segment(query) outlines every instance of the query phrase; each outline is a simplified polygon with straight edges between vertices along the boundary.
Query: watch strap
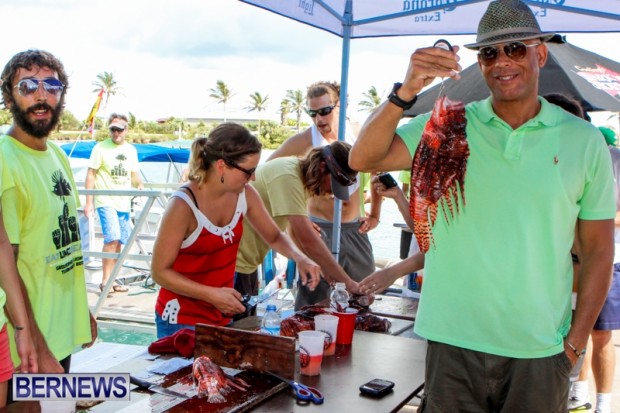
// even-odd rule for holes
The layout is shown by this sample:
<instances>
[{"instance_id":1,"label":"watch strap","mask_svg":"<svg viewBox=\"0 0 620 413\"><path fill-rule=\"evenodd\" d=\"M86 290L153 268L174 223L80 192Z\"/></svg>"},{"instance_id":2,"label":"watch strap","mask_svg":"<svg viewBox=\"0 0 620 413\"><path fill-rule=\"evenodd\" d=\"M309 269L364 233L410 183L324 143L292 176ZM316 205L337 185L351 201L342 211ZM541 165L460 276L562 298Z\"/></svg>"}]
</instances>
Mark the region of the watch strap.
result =
<instances>
[{"instance_id":1,"label":"watch strap","mask_svg":"<svg viewBox=\"0 0 620 413\"><path fill-rule=\"evenodd\" d=\"M392 90L388 98L388 100L395 105L405 110L409 109L414 105L417 100L417 95L410 101L406 101L399 97L396 92L398 91L403 84L399 82L395 82Z\"/></svg>"}]
</instances>

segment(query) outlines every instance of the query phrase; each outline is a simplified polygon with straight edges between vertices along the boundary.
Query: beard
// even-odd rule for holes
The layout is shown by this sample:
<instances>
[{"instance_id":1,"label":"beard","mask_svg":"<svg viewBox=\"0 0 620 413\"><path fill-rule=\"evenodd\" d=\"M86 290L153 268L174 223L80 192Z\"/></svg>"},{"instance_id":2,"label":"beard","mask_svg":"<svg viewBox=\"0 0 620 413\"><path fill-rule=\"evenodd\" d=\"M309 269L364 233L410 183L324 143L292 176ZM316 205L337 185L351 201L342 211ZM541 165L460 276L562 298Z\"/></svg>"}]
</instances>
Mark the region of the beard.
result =
<instances>
[{"instance_id":1,"label":"beard","mask_svg":"<svg viewBox=\"0 0 620 413\"><path fill-rule=\"evenodd\" d=\"M54 109L46 103L38 103L24 110L23 110L16 104L11 105L10 110L14 120L15 124L25 131L28 134L36 138L41 139L46 138L57 125L60 119L62 111L64 99L64 95ZM41 110L42 109L50 111L52 115L50 120L37 120L33 122L28 119L28 115L37 110Z\"/></svg>"}]
</instances>

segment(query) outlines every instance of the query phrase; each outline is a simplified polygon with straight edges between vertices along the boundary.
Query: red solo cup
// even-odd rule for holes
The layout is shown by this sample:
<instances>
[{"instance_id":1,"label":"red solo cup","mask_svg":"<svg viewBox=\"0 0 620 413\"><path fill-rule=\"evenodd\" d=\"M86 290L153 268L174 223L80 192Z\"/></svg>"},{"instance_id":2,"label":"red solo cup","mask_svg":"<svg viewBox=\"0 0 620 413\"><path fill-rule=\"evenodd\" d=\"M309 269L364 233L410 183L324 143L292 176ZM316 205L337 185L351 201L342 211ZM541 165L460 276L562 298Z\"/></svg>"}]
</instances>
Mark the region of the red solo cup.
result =
<instances>
[{"instance_id":1,"label":"red solo cup","mask_svg":"<svg viewBox=\"0 0 620 413\"><path fill-rule=\"evenodd\" d=\"M339 318L336 337L336 345L349 345L352 343L353 335L355 328L355 323L358 310L349 308L344 312L332 312Z\"/></svg>"}]
</instances>

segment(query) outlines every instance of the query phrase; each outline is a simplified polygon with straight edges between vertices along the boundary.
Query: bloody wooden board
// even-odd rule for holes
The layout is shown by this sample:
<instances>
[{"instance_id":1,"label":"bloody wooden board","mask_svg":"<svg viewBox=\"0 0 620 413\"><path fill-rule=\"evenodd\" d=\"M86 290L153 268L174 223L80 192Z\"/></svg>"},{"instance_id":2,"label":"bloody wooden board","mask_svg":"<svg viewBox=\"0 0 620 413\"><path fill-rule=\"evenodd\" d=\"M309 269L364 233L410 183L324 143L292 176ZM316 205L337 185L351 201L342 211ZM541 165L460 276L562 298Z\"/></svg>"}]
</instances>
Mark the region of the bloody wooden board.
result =
<instances>
[{"instance_id":1,"label":"bloody wooden board","mask_svg":"<svg viewBox=\"0 0 620 413\"><path fill-rule=\"evenodd\" d=\"M284 383L279 380L268 375L249 372L242 372L235 376L244 380L249 386L245 392L234 388L224 396L227 400L223 403L211 403L205 398L201 398L195 396L176 405L165 411L173 413L190 412L229 413L240 413L245 412L280 391L288 387L288 384ZM188 366L178 371L167 375L161 384L165 387L169 387L176 383L181 382L187 383L192 381L192 366ZM150 397L157 397L156 394Z\"/></svg>"},{"instance_id":2,"label":"bloody wooden board","mask_svg":"<svg viewBox=\"0 0 620 413\"><path fill-rule=\"evenodd\" d=\"M263 372L270 371L287 378L293 379L295 371L295 339L288 337L267 335L255 332L223 327L219 327L197 324L195 337L196 337L194 356L206 355L214 362L221 366L255 372Z\"/></svg>"}]
</instances>

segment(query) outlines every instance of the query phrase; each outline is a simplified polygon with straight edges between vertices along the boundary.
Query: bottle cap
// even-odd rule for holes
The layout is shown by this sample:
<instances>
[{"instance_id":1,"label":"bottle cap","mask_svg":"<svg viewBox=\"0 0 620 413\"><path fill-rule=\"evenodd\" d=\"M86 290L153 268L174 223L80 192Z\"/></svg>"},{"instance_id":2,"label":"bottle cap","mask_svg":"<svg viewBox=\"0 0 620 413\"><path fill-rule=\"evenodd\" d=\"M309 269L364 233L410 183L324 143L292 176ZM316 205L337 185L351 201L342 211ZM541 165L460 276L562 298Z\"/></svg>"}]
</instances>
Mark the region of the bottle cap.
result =
<instances>
[{"instance_id":1,"label":"bottle cap","mask_svg":"<svg viewBox=\"0 0 620 413\"><path fill-rule=\"evenodd\" d=\"M341 282L337 282L335 285L336 288L346 288L345 285L345 283Z\"/></svg>"},{"instance_id":2,"label":"bottle cap","mask_svg":"<svg viewBox=\"0 0 620 413\"><path fill-rule=\"evenodd\" d=\"M268 306L267 304L266 311L276 311L276 306L273 304L269 304Z\"/></svg>"}]
</instances>

